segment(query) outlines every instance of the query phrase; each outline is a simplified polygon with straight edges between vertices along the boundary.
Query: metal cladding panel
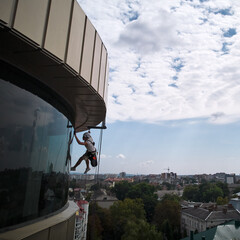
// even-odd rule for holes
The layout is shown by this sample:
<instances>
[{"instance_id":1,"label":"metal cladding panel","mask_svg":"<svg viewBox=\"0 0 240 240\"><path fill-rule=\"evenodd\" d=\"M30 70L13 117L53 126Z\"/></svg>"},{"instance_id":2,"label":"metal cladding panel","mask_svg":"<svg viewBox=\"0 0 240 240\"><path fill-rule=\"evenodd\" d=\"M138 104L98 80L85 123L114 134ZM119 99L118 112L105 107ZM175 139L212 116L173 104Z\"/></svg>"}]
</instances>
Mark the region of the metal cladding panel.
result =
<instances>
[{"instance_id":1,"label":"metal cladding panel","mask_svg":"<svg viewBox=\"0 0 240 240\"><path fill-rule=\"evenodd\" d=\"M20 32L40 45L41 45L43 37L45 23L46 19L48 3L48 0L19 0L18 3L14 25L13 27Z\"/></svg>"},{"instance_id":2,"label":"metal cladding panel","mask_svg":"<svg viewBox=\"0 0 240 240\"><path fill-rule=\"evenodd\" d=\"M67 238L67 221L63 222L59 224L55 225L50 228L50 232L48 240L66 240Z\"/></svg>"},{"instance_id":3,"label":"metal cladding panel","mask_svg":"<svg viewBox=\"0 0 240 240\"><path fill-rule=\"evenodd\" d=\"M76 217L74 214L68 221L67 237L66 240L72 240L74 239L75 225Z\"/></svg>"},{"instance_id":4,"label":"metal cladding panel","mask_svg":"<svg viewBox=\"0 0 240 240\"><path fill-rule=\"evenodd\" d=\"M69 26L70 14L72 0L51 0L51 5L48 23L46 36L44 48L62 60L64 60L65 53Z\"/></svg>"},{"instance_id":5,"label":"metal cladding panel","mask_svg":"<svg viewBox=\"0 0 240 240\"><path fill-rule=\"evenodd\" d=\"M0 3L0 19L4 22L8 24L10 23L11 15L12 13L13 3L16 1L12 0L1 0Z\"/></svg>"},{"instance_id":6,"label":"metal cladding panel","mask_svg":"<svg viewBox=\"0 0 240 240\"><path fill-rule=\"evenodd\" d=\"M82 58L81 71L80 75L89 83L90 83L91 74L92 66L93 54L95 35L95 30L91 22L87 18L86 26L84 43L83 54Z\"/></svg>"},{"instance_id":7,"label":"metal cladding panel","mask_svg":"<svg viewBox=\"0 0 240 240\"><path fill-rule=\"evenodd\" d=\"M47 229L48 230L41 231L28 237L24 238L24 240L43 240L43 239L47 240L49 235L49 230ZM20 236L16 236L16 240L18 237Z\"/></svg>"},{"instance_id":8,"label":"metal cladding panel","mask_svg":"<svg viewBox=\"0 0 240 240\"><path fill-rule=\"evenodd\" d=\"M104 96L104 100L105 104L107 104L108 98L108 82L109 68L109 63L107 59L107 66L106 70L105 85Z\"/></svg>"},{"instance_id":9,"label":"metal cladding panel","mask_svg":"<svg viewBox=\"0 0 240 240\"><path fill-rule=\"evenodd\" d=\"M75 71L79 72L81 55L82 55L82 50L83 38L85 22L85 15L83 11L77 2L74 2L74 6L72 19L70 35L69 42L67 57L66 63L74 69Z\"/></svg>"},{"instance_id":10,"label":"metal cladding panel","mask_svg":"<svg viewBox=\"0 0 240 240\"><path fill-rule=\"evenodd\" d=\"M101 59L100 74L99 83L98 92L103 98L105 88L105 84L106 68L107 52L104 46L102 46L102 54Z\"/></svg>"},{"instance_id":11,"label":"metal cladding panel","mask_svg":"<svg viewBox=\"0 0 240 240\"><path fill-rule=\"evenodd\" d=\"M6 62L24 72L35 79L43 83L48 90L52 91L56 98L54 101L60 108L63 113L71 122L77 131L87 130L87 126L92 126L97 125L104 120L106 113L106 105L104 101L106 97L107 82L106 71L107 52L100 38L92 24L87 18L78 4L76 0L0 0L0 37L3 44L1 44L1 58ZM41 48L32 42L39 43ZM34 25L39 32L35 32ZM84 18L84 22L78 22Z\"/></svg>"},{"instance_id":12,"label":"metal cladding panel","mask_svg":"<svg viewBox=\"0 0 240 240\"><path fill-rule=\"evenodd\" d=\"M99 75L99 71L101 56L101 50L102 42L98 34L96 34L95 46L94 55L93 66L92 73L92 77L91 84L96 91L97 91L98 87Z\"/></svg>"}]
</instances>

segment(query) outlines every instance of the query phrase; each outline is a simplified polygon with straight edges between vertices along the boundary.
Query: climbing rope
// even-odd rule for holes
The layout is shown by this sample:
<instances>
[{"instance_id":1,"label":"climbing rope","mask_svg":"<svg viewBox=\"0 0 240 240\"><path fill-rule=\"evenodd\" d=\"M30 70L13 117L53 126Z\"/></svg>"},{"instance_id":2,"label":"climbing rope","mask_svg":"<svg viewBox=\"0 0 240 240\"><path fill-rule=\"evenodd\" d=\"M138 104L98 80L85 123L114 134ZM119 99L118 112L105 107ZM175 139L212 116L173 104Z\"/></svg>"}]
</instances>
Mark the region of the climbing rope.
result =
<instances>
[{"instance_id":1,"label":"climbing rope","mask_svg":"<svg viewBox=\"0 0 240 240\"><path fill-rule=\"evenodd\" d=\"M103 127L100 131L100 133L98 145L98 153L97 155L98 159L98 163L97 167L95 171L95 183L98 183L99 171L100 167L101 153L102 144L103 132Z\"/></svg>"}]
</instances>

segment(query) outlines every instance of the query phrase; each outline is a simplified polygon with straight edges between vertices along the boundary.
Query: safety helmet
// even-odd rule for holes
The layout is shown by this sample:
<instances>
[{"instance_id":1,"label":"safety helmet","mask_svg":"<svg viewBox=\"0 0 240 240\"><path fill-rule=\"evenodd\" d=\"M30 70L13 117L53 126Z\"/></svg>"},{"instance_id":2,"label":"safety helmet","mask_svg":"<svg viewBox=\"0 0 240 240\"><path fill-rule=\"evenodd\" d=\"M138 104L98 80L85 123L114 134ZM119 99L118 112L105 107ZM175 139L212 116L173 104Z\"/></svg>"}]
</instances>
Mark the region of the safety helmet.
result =
<instances>
[{"instance_id":1,"label":"safety helmet","mask_svg":"<svg viewBox=\"0 0 240 240\"><path fill-rule=\"evenodd\" d=\"M84 133L82 138L84 139L82 140L87 139L91 138L91 135L87 132Z\"/></svg>"}]
</instances>

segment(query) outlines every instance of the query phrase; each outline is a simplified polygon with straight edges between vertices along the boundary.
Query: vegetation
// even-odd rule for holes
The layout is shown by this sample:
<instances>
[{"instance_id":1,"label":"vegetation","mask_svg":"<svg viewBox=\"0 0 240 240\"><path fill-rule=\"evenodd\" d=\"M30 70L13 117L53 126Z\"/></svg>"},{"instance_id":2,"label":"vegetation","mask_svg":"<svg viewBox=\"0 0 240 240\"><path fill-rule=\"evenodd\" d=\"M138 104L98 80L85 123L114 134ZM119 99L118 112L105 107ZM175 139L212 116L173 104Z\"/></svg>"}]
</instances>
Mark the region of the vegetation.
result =
<instances>
[{"instance_id":1,"label":"vegetation","mask_svg":"<svg viewBox=\"0 0 240 240\"><path fill-rule=\"evenodd\" d=\"M154 239L163 240L176 240L181 239L180 224L181 211L180 202L182 198L172 194L167 194L159 201L157 200L156 189L155 187L145 182L137 183L129 183L126 181L115 184L117 185L111 190L119 200L112 205L109 209L100 208L96 203L92 202L90 204L89 213L88 232L87 239L102 240L133 240L137 239L156 240ZM197 202L199 201L206 202L213 201L220 205L227 204L229 192L227 184L219 182L205 182L199 185L189 185L185 187L183 195L184 199ZM91 190L98 190L100 186L93 186Z\"/></svg>"},{"instance_id":2,"label":"vegetation","mask_svg":"<svg viewBox=\"0 0 240 240\"><path fill-rule=\"evenodd\" d=\"M170 194L166 194L163 198L157 205L155 209L154 220L154 224L156 225L157 229L161 231L166 239L171 240L179 239L181 238L180 229L180 221L181 213L180 202L180 198L177 196Z\"/></svg>"},{"instance_id":3,"label":"vegetation","mask_svg":"<svg viewBox=\"0 0 240 240\"><path fill-rule=\"evenodd\" d=\"M156 188L145 182L135 184L126 182L122 182L115 185L113 191L119 200L116 202L108 209L102 209L97 204L93 203L90 204L88 234L88 239L97 239L130 240L140 239L153 240L159 240L163 239L174 240L180 239L180 203L179 205L180 198L174 195L165 195L162 201L158 201L155 192Z\"/></svg>"},{"instance_id":4,"label":"vegetation","mask_svg":"<svg viewBox=\"0 0 240 240\"><path fill-rule=\"evenodd\" d=\"M219 201L222 198L227 199L229 194L229 192L228 187L226 183L216 182L218 183L210 182L206 182L199 185L190 185L186 186L183 193L183 197L184 199L197 202L197 201L204 202L216 202L219 197Z\"/></svg>"},{"instance_id":5,"label":"vegetation","mask_svg":"<svg viewBox=\"0 0 240 240\"><path fill-rule=\"evenodd\" d=\"M154 226L147 223L145 216L145 212L142 200L140 199L131 199L127 198L122 201L118 201L111 206L109 210L101 208L95 203L90 203L90 208L88 226L88 230L87 239L111 239L118 240L122 239L127 240L144 239L151 240L157 239L162 240L162 234L156 230Z\"/></svg>"}]
</instances>

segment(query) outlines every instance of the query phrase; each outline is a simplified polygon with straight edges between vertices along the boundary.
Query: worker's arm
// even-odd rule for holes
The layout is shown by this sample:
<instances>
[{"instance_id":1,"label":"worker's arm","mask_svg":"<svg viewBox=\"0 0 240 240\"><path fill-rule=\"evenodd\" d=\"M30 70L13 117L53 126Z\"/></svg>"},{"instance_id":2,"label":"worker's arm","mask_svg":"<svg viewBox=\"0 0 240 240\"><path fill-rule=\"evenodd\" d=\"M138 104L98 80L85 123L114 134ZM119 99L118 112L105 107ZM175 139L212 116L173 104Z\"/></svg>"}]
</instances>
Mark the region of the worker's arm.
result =
<instances>
[{"instance_id":1,"label":"worker's arm","mask_svg":"<svg viewBox=\"0 0 240 240\"><path fill-rule=\"evenodd\" d=\"M86 145L86 143L85 142L81 142L78 138L76 134L76 132L74 132L75 137L77 142L78 142L78 144L82 145Z\"/></svg>"}]
</instances>

